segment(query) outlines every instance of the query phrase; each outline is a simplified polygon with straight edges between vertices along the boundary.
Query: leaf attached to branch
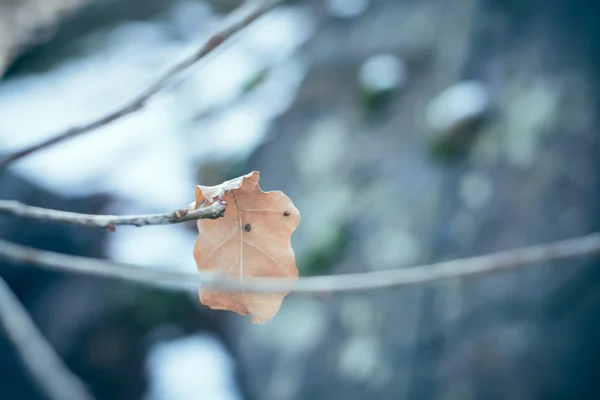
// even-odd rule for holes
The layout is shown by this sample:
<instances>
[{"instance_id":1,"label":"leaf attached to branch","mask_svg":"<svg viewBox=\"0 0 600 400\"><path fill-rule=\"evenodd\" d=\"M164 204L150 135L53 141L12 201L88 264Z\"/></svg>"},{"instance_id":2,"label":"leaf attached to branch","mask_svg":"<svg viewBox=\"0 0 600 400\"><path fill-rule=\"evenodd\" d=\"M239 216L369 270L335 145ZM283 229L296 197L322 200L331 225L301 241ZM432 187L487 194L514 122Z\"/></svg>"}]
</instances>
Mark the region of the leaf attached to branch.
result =
<instances>
[{"instance_id":1,"label":"leaf attached to branch","mask_svg":"<svg viewBox=\"0 0 600 400\"><path fill-rule=\"evenodd\" d=\"M191 207L198 205L208 206L222 198L228 205L223 218L198 220L199 235L194 246L194 256L198 270L215 270L239 280L243 288L244 280L254 277L266 277L285 278L295 281L298 277L298 270L296 266L294 252L291 246L291 236L300 222L300 215L290 198L280 191L263 192L258 186L259 172L255 171L213 187L197 186L195 192L195 201ZM201 288L200 293L200 302L213 309L220 309L233 311L243 315L251 315L253 322L261 324L266 322L276 314L288 292L276 293L231 292L210 288Z\"/></svg>"}]
</instances>

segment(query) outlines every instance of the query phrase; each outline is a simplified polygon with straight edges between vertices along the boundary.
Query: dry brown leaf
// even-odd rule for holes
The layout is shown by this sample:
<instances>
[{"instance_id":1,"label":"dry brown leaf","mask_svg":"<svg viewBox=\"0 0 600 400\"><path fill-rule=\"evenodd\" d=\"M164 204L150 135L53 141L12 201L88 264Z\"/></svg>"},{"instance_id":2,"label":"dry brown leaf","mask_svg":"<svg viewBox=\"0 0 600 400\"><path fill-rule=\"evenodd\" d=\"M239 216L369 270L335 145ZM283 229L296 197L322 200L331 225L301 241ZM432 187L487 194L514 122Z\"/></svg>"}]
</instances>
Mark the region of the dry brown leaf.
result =
<instances>
[{"instance_id":1,"label":"dry brown leaf","mask_svg":"<svg viewBox=\"0 0 600 400\"><path fill-rule=\"evenodd\" d=\"M209 219L198 219L199 235L194 246L194 256L198 270L218 270L224 274L238 278L243 287L244 279L252 277L267 277L288 278L294 281L298 278L298 270L296 266L294 252L290 244L291 236L300 221L299 212L289 197L280 191L263 192L258 186L259 172L255 171L213 187L197 186L195 192L195 202L190 206L193 208L204 203L204 208L221 198L228 204L224 217L215 220ZM213 309L220 309L233 311L243 315L251 315L253 322L261 324L266 322L276 314L288 292L278 293L229 292L216 289L203 289L199 290L201 303Z\"/></svg>"}]
</instances>

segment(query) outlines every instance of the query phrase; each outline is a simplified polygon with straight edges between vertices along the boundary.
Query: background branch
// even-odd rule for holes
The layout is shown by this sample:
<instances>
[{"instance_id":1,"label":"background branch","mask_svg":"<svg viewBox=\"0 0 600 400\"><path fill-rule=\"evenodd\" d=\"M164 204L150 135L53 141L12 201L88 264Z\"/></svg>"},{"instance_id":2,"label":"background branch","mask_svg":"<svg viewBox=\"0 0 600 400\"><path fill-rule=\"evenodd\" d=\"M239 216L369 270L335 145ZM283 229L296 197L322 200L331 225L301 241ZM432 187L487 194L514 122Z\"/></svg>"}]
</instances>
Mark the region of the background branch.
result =
<instances>
[{"instance_id":1,"label":"background branch","mask_svg":"<svg viewBox=\"0 0 600 400\"><path fill-rule=\"evenodd\" d=\"M600 232L576 238L472 257L407 268L332 276L301 277L295 283L283 278L245 278L243 286L244 291L265 292L276 292L287 291L316 293L321 292L353 291L402 286L450 278L458 278L509 269L517 267L573 257L594 254L600 252ZM158 286L166 286L182 289L197 288L201 284L226 290L241 290L240 282L217 273L202 271L193 274L171 271L164 268L148 268L39 250L0 240L0 258L4 258L15 262L70 272L89 274L103 277L120 279Z\"/></svg>"},{"instance_id":2,"label":"background branch","mask_svg":"<svg viewBox=\"0 0 600 400\"><path fill-rule=\"evenodd\" d=\"M0 168L4 168L15 161L37 151L109 124L123 117L142 109L150 98L160 91L173 76L188 68L207 55L232 36L246 27L275 6L283 0L260 0L262 1L247 2L227 17L223 27L215 32L205 43L202 47L193 54L175 65L168 70L154 83L130 102L124 106L92 122L69 129L40 142L8 155L0 159Z\"/></svg>"},{"instance_id":3,"label":"background branch","mask_svg":"<svg viewBox=\"0 0 600 400\"><path fill-rule=\"evenodd\" d=\"M26 310L16 297L4 280L0 277L0 324L15 348L25 366L40 388L52 400L92 400L93 398L84 385L76 376L71 373L39 331L28 315Z\"/></svg>"},{"instance_id":4,"label":"background branch","mask_svg":"<svg viewBox=\"0 0 600 400\"><path fill-rule=\"evenodd\" d=\"M213 219L218 218L224 214L226 203L223 201L218 201L208 207L194 210L183 209L163 214L155 214L124 216L104 215L96 215L76 213L29 206L16 201L0 200L0 214L7 214L45 221L49 221L65 223L75 225L107 228L113 231L116 225L131 225L136 226L155 225L172 224L206 218Z\"/></svg>"}]
</instances>

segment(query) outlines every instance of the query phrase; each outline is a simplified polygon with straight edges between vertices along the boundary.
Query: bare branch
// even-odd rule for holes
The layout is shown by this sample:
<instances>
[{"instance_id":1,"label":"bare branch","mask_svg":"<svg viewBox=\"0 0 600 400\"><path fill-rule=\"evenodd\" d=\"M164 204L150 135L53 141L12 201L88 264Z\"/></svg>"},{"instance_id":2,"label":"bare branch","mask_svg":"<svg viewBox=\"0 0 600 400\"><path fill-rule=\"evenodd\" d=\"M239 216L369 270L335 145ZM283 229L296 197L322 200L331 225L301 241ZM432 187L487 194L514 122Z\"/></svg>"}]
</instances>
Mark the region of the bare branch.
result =
<instances>
[{"instance_id":1,"label":"bare branch","mask_svg":"<svg viewBox=\"0 0 600 400\"><path fill-rule=\"evenodd\" d=\"M0 324L17 351L24 365L43 392L52 400L92 400L93 398L84 385L76 376L71 373L38 330L22 305L4 280L0 277Z\"/></svg>"},{"instance_id":2,"label":"bare branch","mask_svg":"<svg viewBox=\"0 0 600 400\"><path fill-rule=\"evenodd\" d=\"M328 276L301 277L295 283L283 278L244 278L243 289L247 292L276 292L287 291L315 293L321 292L353 291L402 286L452 278L459 278L510 269L522 266L592 254L600 253L600 232L576 238L512 250L498 252L479 256L400 269ZM69 272L89 274L109 278L126 280L156 286L166 286L185 290L203 285L229 290L238 290L242 288L240 281L214 272L201 271L194 274L170 271L164 268L148 268L56 253L27 247L0 240L0 257L20 263Z\"/></svg>"},{"instance_id":3,"label":"bare branch","mask_svg":"<svg viewBox=\"0 0 600 400\"><path fill-rule=\"evenodd\" d=\"M116 225L131 225L136 226L172 224L201 219L215 219L221 217L225 210L226 202L222 201L218 201L208 207L194 210L182 209L164 214L155 214L124 216L83 214L42 208L26 205L16 201L0 200L0 214L8 214L26 218L65 223L74 225L98 227L114 230Z\"/></svg>"},{"instance_id":4,"label":"bare branch","mask_svg":"<svg viewBox=\"0 0 600 400\"><path fill-rule=\"evenodd\" d=\"M124 106L92 122L69 129L40 142L8 155L0 159L0 169L19 159L37 151L104 126L133 113L143 108L151 97L158 93L172 77L188 68L213 51L229 38L243 29L281 2L283 0L262 0L253 2L247 2L229 16L228 21L207 40L203 46L192 55L176 64L168 70L153 84Z\"/></svg>"}]
</instances>

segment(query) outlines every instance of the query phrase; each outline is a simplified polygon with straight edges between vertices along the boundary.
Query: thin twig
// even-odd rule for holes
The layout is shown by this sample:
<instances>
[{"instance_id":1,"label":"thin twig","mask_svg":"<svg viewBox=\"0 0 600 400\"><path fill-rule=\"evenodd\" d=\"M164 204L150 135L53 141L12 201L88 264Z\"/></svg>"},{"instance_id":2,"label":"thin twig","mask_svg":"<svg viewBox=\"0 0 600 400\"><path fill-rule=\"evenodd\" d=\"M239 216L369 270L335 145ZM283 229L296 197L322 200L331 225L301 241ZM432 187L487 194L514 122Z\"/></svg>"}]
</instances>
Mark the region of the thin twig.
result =
<instances>
[{"instance_id":1,"label":"thin twig","mask_svg":"<svg viewBox=\"0 0 600 400\"><path fill-rule=\"evenodd\" d=\"M93 398L84 385L63 363L29 317L25 309L4 280L0 277L0 324L19 355L24 365L43 392L52 400L92 400Z\"/></svg>"},{"instance_id":2,"label":"thin twig","mask_svg":"<svg viewBox=\"0 0 600 400\"><path fill-rule=\"evenodd\" d=\"M244 291L263 292L278 292L287 291L316 293L321 292L353 291L410 285L451 278L458 278L510 269L517 267L573 257L600 253L600 232L576 238L512 250L504 251L473 257L435 263L408 268L329 276L301 277L295 282L282 278L255 278L245 277L243 287ZM202 271L193 274L170 271L164 268L150 268L110 262L101 260L74 256L39 250L0 240L0 256L14 262L70 272L89 274L102 277L119 279L157 286L167 286L180 289L188 289L203 285L229 290L241 290L240 280L217 273Z\"/></svg>"},{"instance_id":3,"label":"thin twig","mask_svg":"<svg viewBox=\"0 0 600 400\"><path fill-rule=\"evenodd\" d=\"M175 65L168 70L155 82L124 106L92 122L69 129L61 133L54 135L49 138L4 157L0 159L0 169L19 159L37 151L66 140L107 125L119 119L142 109L150 98L159 92L172 77L188 68L213 51L229 38L243 29L281 2L283 0L263 0L254 2L247 2L229 16L223 27L215 32L205 43L202 47L193 54Z\"/></svg>"},{"instance_id":4,"label":"thin twig","mask_svg":"<svg viewBox=\"0 0 600 400\"><path fill-rule=\"evenodd\" d=\"M218 201L208 207L194 210L183 209L163 214L155 214L124 216L83 214L29 206L16 201L4 200L0 200L0 214L6 214L46 221L60 222L74 225L98 227L114 230L116 225L131 225L136 226L172 224L201 219L215 219L221 217L225 210L226 202L222 201Z\"/></svg>"}]
</instances>

